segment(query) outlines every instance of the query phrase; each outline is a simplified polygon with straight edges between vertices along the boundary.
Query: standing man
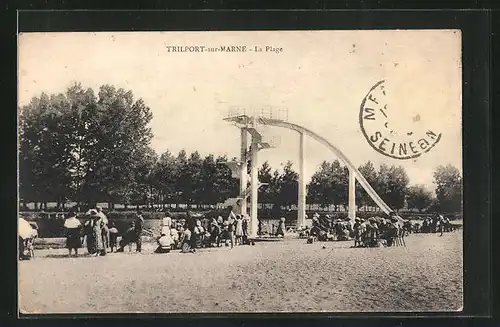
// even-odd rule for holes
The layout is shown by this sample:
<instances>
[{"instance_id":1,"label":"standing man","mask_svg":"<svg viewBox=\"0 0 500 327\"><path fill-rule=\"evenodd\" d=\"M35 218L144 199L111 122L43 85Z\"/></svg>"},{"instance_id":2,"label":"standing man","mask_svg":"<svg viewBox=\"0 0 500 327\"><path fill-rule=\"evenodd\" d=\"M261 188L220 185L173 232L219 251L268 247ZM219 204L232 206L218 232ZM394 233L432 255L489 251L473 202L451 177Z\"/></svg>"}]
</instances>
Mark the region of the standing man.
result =
<instances>
[{"instance_id":1,"label":"standing man","mask_svg":"<svg viewBox=\"0 0 500 327\"><path fill-rule=\"evenodd\" d=\"M135 223L136 249L137 252L141 252L142 239L141 239L143 228L144 219L142 216L142 212L140 211L138 211L135 219Z\"/></svg>"},{"instance_id":2,"label":"standing man","mask_svg":"<svg viewBox=\"0 0 500 327\"><path fill-rule=\"evenodd\" d=\"M103 226L101 234L102 234L102 240L105 251L109 248L109 244L110 234L108 226L108 219L102 210L102 206L96 206L97 213Z\"/></svg>"},{"instance_id":3,"label":"standing man","mask_svg":"<svg viewBox=\"0 0 500 327\"><path fill-rule=\"evenodd\" d=\"M444 229L445 225L444 227L445 222L444 218L441 214L437 214L437 220L439 225L439 229L440 235L438 236L443 236Z\"/></svg>"},{"instance_id":4,"label":"standing man","mask_svg":"<svg viewBox=\"0 0 500 327\"><path fill-rule=\"evenodd\" d=\"M229 237L231 244L231 250L234 246L235 241L234 230L234 224L236 220L236 216L231 205L227 208L229 209L229 214L225 222L224 223L226 231L226 237Z\"/></svg>"}]
</instances>

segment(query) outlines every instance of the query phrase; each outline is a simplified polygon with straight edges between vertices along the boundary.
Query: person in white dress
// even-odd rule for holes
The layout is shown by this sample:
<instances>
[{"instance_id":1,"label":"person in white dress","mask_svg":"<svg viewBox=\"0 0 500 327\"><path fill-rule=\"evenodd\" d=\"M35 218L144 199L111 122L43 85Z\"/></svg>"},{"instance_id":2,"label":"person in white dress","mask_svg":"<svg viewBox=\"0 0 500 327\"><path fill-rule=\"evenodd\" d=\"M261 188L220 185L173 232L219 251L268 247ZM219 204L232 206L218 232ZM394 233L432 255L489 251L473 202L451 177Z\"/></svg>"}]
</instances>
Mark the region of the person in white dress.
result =
<instances>
[{"instance_id":1,"label":"person in white dress","mask_svg":"<svg viewBox=\"0 0 500 327\"><path fill-rule=\"evenodd\" d=\"M102 210L102 206L96 206L97 215L99 216L101 223L102 229L101 234L104 250L105 248L106 251L109 246L110 234L109 230L108 225L109 222L107 217Z\"/></svg>"},{"instance_id":2,"label":"person in white dress","mask_svg":"<svg viewBox=\"0 0 500 327\"><path fill-rule=\"evenodd\" d=\"M242 239L244 235L243 230L243 221L241 215L237 215L236 220L235 236L236 236L235 240L235 244L238 245L242 245Z\"/></svg>"},{"instance_id":3,"label":"person in white dress","mask_svg":"<svg viewBox=\"0 0 500 327\"><path fill-rule=\"evenodd\" d=\"M70 257L73 249L76 257L78 254L78 249L82 246L81 239L81 229L82 225L80 221L76 217L75 211L69 211L69 216L64 222L64 226L66 230L66 246L69 252Z\"/></svg>"}]
</instances>

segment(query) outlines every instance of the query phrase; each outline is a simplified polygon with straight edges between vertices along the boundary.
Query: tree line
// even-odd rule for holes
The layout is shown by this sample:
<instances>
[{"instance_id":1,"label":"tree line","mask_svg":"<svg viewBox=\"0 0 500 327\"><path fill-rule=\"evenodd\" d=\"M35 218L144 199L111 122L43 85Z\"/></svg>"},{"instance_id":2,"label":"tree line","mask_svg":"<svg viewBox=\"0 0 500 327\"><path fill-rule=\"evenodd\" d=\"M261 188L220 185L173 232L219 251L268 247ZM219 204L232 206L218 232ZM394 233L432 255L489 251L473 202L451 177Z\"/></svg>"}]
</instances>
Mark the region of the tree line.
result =
<instances>
[{"instance_id":1,"label":"tree line","mask_svg":"<svg viewBox=\"0 0 500 327\"><path fill-rule=\"evenodd\" d=\"M210 154L203 157L196 151L189 154L183 150L175 155L168 151L159 155L149 146L153 136L149 124L152 118L151 110L142 99L134 99L133 92L103 84L96 93L92 88L85 89L77 83L70 86L65 93L48 95L43 93L21 108L19 116L19 192L22 203L35 203L37 207L45 210L48 202L56 202L61 209L68 201L89 205L106 201L112 208L114 204L134 205L142 204L215 204L238 195L239 185L226 164L228 157ZM458 169L450 166L438 167L434 175L436 187L436 198L422 186L408 186L409 181L404 168L382 165L377 172L372 163L368 162L359 168L367 180L390 206L398 210L405 205L422 210L436 205L447 211L461 211L461 177ZM336 159L333 163L323 162L308 186L307 202L323 205L347 205L348 170ZM266 161L259 169L259 181L265 183L259 190L259 202L273 204L278 208L297 204L298 177L291 162L287 162L281 171L273 170ZM358 184L356 191L357 205L374 205Z\"/></svg>"},{"instance_id":2,"label":"tree line","mask_svg":"<svg viewBox=\"0 0 500 327\"><path fill-rule=\"evenodd\" d=\"M462 207L462 179L458 169L450 165L438 166L433 174L433 182L436 187L434 193L423 185L410 185L408 176L403 166L389 166L383 163L377 170L372 162L368 161L357 169L386 203L392 208L397 210L404 208L413 209L423 212L424 210L450 212L460 212ZM337 159L330 163L325 161L320 165L319 170L315 172L308 187L307 201L325 206L331 205L338 206L348 206L348 187L349 171L347 167L342 165ZM358 182L356 182L356 203L358 207L368 206L375 207L375 203Z\"/></svg>"}]
</instances>

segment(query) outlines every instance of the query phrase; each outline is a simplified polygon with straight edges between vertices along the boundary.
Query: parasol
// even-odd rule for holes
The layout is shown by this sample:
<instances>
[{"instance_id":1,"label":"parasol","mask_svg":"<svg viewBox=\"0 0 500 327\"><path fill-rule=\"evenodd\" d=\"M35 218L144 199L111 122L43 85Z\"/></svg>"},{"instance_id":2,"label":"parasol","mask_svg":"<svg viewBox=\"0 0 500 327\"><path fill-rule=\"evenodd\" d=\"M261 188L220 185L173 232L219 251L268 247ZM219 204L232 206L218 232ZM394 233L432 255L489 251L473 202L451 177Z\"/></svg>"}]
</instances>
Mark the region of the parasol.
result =
<instances>
[{"instance_id":1,"label":"parasol","mask_svg":"<svg viewBox=\"0 0 500 327\"><path fill-rule=\"evenodd\" d=\"M19 218L18 223L18 234L23 240L28 238L32 237L33 233L33 229L31 225L24 219L23 218Z\"/></svg>"}]
</instances>

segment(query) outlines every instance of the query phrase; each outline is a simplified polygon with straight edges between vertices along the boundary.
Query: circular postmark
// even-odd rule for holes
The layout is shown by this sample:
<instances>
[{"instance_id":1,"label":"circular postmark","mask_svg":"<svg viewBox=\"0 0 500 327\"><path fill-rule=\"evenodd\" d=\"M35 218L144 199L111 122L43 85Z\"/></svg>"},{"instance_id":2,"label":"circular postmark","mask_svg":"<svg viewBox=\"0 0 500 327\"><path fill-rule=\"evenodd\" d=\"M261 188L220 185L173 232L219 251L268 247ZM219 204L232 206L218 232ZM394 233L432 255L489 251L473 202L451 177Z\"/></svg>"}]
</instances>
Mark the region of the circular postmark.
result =
<instances>
[{"instance_id":1,"label":"circular postmark","mask_svg":"<svg viewBox=\"0 0 500 327\"><path fill-rule=\"evenodd\" d=\"M389 91L385 79L375 84L370 90L363 100L361 104L359 116L359 123L363 134L372 148L383 155L396 159L413 159L419 157L423 154L428 152L440 141L442 134L421 125L421 116L417 114L405 118L402 111L403 108L399 108L390 103Z\"/></svg>"}]
</instances>

